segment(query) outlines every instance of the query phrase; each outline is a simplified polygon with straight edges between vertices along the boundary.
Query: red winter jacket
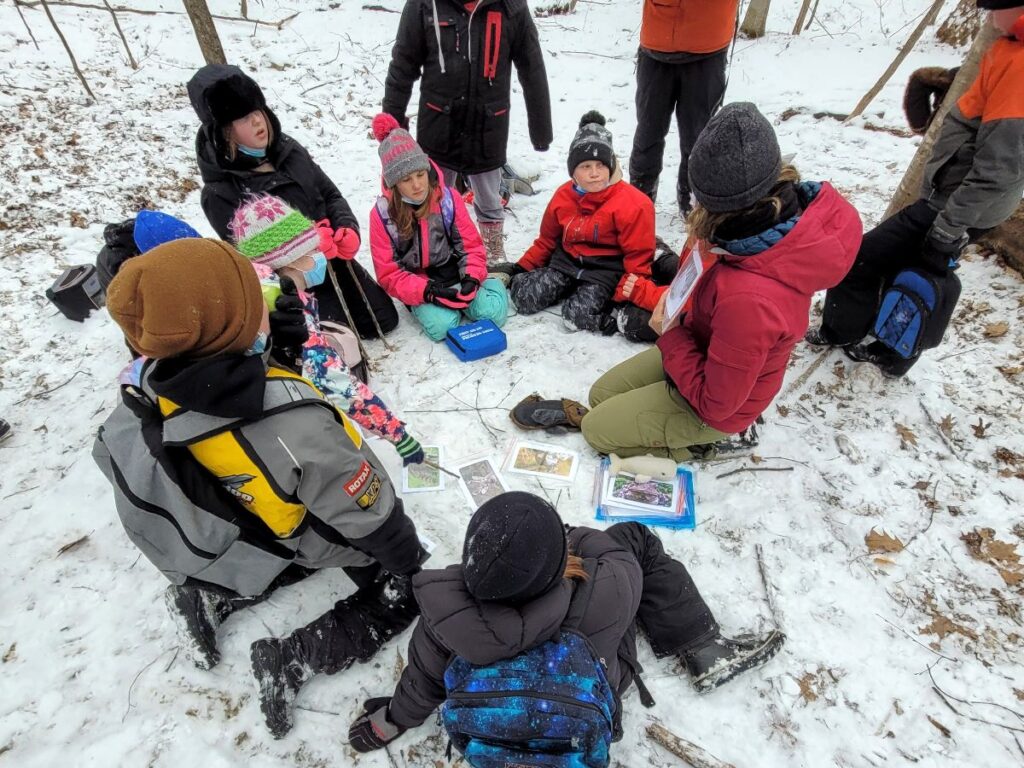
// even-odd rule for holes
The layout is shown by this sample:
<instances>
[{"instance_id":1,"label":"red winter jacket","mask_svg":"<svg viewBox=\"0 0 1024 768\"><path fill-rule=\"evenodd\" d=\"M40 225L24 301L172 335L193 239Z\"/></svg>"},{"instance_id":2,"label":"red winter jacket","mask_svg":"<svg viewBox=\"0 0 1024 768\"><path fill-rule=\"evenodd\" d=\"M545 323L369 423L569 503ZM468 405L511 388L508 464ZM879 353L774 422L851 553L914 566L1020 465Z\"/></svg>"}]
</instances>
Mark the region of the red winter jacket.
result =
<instances>
[{"instance_id":1,"label":"red winter jacket","mask_svg":"<svg viewBox=\"0 0 1024 768\"><path fill-rule=\"evenodd\" d=\"M549 203L542 219L540 234L518 263L527 270L547 266L559 245L570 258L580 280L605 283L615 288L614 301L627 301L651 311L666 288L655 285L650 279L655 245L655 220L653 203L643 193L624 181L615 182L601 192L579 194L570 179L558 189ZM621 292L623 284L630 273L637 275L638 279L628 300Z\"/></svg>"},{"instance_id":2,"label":"red winter jacket","mask_svg":"<svg viewBox=\"0 0 1024 768\"><path fill-rule=\"evenodd\" d=\"M702 276L692 296L692 306L682 324L665 333L657 342L666 374L705 423L725 433L736 433L748 428L769 405L781 387L791 351L806 331L812 294L839 284L852 266L862 240L862 224L856 209L829 184L824 182L793 228L779 242L754 256L738 257L719 249L720 259ZM813 185L803 184L800 192L813 194Z\"/></svg>"}]
</instances>

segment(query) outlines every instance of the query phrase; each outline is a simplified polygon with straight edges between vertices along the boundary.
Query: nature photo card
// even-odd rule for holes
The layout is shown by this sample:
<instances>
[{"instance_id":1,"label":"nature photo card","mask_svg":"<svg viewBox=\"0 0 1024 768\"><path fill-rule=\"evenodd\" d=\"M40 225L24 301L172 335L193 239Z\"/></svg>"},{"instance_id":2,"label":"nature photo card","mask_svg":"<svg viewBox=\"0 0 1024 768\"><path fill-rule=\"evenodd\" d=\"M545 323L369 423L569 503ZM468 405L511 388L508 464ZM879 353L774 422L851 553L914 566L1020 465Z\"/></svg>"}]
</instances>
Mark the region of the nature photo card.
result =
<instances>
[{"instance_id":1,"label":"nature photo card","mask_svg":"<svg viewBox=\"0 0 1024 768\"><path fill-rule=\"evenodd\" d=\"M437 446L423 446L425 462L406 466L402 469L402 493L431 492L445 490L445 475L439 468L443 466L441 448Z\"/></svg>"}]
</instances>

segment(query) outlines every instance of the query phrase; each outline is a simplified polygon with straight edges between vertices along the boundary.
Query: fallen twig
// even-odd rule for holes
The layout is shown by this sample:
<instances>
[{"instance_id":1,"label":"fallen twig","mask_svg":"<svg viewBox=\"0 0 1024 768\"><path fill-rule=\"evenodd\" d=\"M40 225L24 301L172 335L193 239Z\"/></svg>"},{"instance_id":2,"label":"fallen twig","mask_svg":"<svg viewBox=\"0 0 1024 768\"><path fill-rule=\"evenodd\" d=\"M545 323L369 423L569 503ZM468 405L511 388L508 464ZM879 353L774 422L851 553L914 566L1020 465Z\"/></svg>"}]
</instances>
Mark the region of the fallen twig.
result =
<instances>
[{"instance_id":1,"label":"fallen twig","mask_svg":"<svg viewBox=\"0 0 1024 768\"><path fill-rule=\"evenodd\" d=\"M795 467L743 467L738 469L733 470L717 475L715 479L720 479L743 472L786 472L793 471Z\"/></svg>"},{"instance_id":2,"label":"fallen twig","mask_svg":"<svg viewBox=\"0 0 1024 768\"><path fill-rule=\"evenodd\" d=\"M905 630L877 613L875 615L882 620L905 635L909 639L916 643L930 652L942 658L954 663L958 663L956 659L946 656L920 641Z\"/></svg>"},{"instance_id":3,"label":"fallen twig","mask_svg":"<svg viewBox=\"0 0 1024 768\"><path fill-rule=\"evenodd\" d=\"M784 397L790 395L802 386L824 361L829 355L829 350L825 349L820 353L815 361L810 364L786 390Z\"/></svg>"},{"instance_id":4,"label":"fallen twig","mask_svg":"<svg viewBox=\"0 0 1024 768\"><path fill-rule=\"evenodd\" d=\"M960 703L972 706L982 705L993 706L1004 710L1016 716L1019 720L1024 721L1024 714L1004 705L995 702L985 701L967 700L956 697L941 689L938 685L932 673L932 666L926 668L933 685L942 695ZM1011 726L1003 726L1017 731L1024 732L1024 730L1010 727Z\"/></svg>"},{"instance_id":5,"label":"fallen twig","mask_svg":"<svg viewBox=\"0 0 1024 768\"><path fill-rule=\"evenodd\" d=\"M72 375L72 376L62 383L54 387L41 392L27 395L15 403L15 406L29 399L37 399L51 393L56 391L71 382L78 374L83 373L89 375L86 371L76 370Z\"/></svg>"},{"instance_id":6,"label":"fallen twig","mask_svg":"<svg viewBox=\"0 0 1024 768\"><path fill-rule=\"evenodd\" d=\"M920 406L928 419L934 430L956 459L962 459L958 450L952 442L942 430L938 422L933 416L924 404L923 400L919 400Z\"/></svg>"},{"instance_id":7,"label":"fallen twig","mask_svg":"<svg viewBox=\"0 0 1024 768\"><path fill-rule=\"evenodd\" d=\"M300 96L304 95L309 92L317 89L324 86L340 82L342 82L344 78L340 78L334 80L326 81L319 83L308 88L300 92Z\"/></svg>"},{"instance_id":8,"label":"fallen twig","mask_svg":"<svg viewBox=\"0 0 1024 768\"><path fill-rule=\"evenodd\" d=\"M659 723L653 722L646 727L646 733L649 738L677 757L695 768L736 768L733 764L724 762L710 754L700 747L677 736Z\"/></svg>"},{"instance_id":9,"label":"fallen twig","mask_svg":"<svg viewBox=\"0 0 1024 768\"><path fill-rule=\"evenodd\" d=\"M759 573L765 593L766 599L773 621L775 628L781 630L782 626L771 588L766 574L763 555L763 549L761 543L755 544L755 550Z\"/></svg>"},{"instance_id":10,"label":"fallen twig","mask_svg":"<svg viewBox=\"0 0 1024 768\"><path fill-rule=\"evenodd\" d=\"M132 702L132 694L134 687L138 680L145 671L159 660L163 656L168 652L164 650L138 672L130 685L128 692L128 705L121 721L123 724L134 704ZM177 646L174 650L177 651Z\"/></svg>"},{"instance_id":11,"label":"fallen twig","mask_svg":"<svg viewBox=\"0 0 1024 768\"><path fill-rule=\"evenodd\" d=\"M571 54L585 56L592 56L618 60L625 60L633 58L633 56L610 55L589 51L585 51L565 50L559 52L563 54Z\"/></svg>"},{"instance_id":12,"label":"fallen twig","mask_svg":"<svg viewBox=\"0 0 1024 768\"><path fill-rule=\"evenodd\" d=\"M363 5L361 9L365 10L383 12L398 14L402 13L397 10L384 7L380 5Z\"/></svg>"}]
</instances>

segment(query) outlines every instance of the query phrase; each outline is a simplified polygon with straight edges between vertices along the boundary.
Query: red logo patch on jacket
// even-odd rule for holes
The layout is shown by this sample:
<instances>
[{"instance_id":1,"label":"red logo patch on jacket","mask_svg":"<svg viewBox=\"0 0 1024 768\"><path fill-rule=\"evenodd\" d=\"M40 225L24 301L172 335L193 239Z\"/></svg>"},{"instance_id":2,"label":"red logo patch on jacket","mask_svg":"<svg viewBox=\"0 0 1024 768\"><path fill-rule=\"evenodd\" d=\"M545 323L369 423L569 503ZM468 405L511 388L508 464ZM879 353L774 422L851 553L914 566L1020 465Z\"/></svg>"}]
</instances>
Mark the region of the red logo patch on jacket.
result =
<instances>
[{"instance_id":1,"label":"red logo patch on jacket","mask_svg":"<svg viewBox=\"0 0 1024 768\"><path fill-rule=\"evenodd\" d=\"M344 490L349 496L354 498L360 494L372 475L372 467L368 462L363 461L356 475L350 480L344 484Z\"/></svg>"}]
</instances>

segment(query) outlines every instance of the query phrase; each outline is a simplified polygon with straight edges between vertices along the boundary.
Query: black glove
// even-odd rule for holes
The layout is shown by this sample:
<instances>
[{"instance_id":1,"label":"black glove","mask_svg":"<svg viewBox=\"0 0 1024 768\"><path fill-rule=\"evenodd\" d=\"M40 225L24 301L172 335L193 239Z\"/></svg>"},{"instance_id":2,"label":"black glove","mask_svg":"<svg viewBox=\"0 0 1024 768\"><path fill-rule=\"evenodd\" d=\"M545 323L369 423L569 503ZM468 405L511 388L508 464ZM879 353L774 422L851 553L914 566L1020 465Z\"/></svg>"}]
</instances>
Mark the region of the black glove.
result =
<instances>
[{"instance_id":1,"label":"black glove","mask_svg":"<svg viewBox=\"0 0 1024 768\"><path fill-rule=\"evenodd\" d=\"M940 274L945 274L948 270L951 263L957 260L968 241L968 236L964 233L951 232L938 221L931 226L922 248L922 255L926 268Z\"/></svg>"},{"instance_id":2,"label":"black glove","mask_svg":"<svg viewBox=\"0 0 1024 768\"><path fill-rule=\"evenodd\" d=\"M435 304L437 299L446 299L450 301L457 301L459 292L460 286L445 287L437 281L430 280L424 292L424 301Z\"/></svg>"},{"instance_id":3,"label":"black glove","mask_svg":"<svg viewBox=\"0 0 1024 768\"><path fill-rule=\"evenodd\" d=\"M281 295L275 300L275 310L269 313L270 333L276 348L293 361L299 355L301 348L309 338L303 306L294 282L290 277L280 277Z\"/></svg>"},{"instance_id":4,"label":"black glove","mask_svg":"<svg viewBox=\"0 0 1024 768\"><path fill-rule=\"evenodd\" d=\"M459 293L464 297L468 297L474 295L477 289L480 285L479 281L469 276L464 276L461 281Z\"/></svg>"},{"instance_id":5,"label":"black glove","mask_svg":"<svg viewBox=\"0 0 1024 768\"><path fill-rule=\"evenodd\" d=\"M517 263L505 262L488 267L489 273L499 273L508 275L511 277L528 271Z\"/></svg>"},{"instance_id":6,"label":"black glove","mask_svg":"<svg viewBox=\"0 0 1024 768\"><path fill-rule=\"evenodd\" d=\"M364 753L380 749L384 747L403 733L406 729L392 723L388 717L388 709L392 697L380 697L367 700L364 704L364 713L349 728L349 742L351 747L358 752Z\"/></svg>"}]
</instances>

